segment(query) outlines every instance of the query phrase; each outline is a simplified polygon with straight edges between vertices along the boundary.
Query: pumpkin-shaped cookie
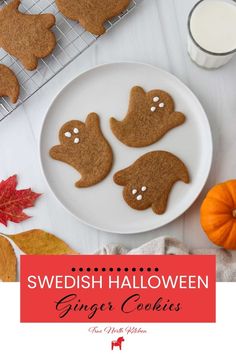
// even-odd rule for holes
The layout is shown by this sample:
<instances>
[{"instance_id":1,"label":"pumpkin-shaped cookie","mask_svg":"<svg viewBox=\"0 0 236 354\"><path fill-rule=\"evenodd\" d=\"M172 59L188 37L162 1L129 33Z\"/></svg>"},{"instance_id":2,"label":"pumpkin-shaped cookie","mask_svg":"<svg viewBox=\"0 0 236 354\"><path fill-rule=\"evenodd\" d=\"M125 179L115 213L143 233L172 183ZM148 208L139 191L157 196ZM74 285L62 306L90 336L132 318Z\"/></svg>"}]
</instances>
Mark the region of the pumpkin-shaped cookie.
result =
<instances>
[{"instance_id":1,"label":"pumpkin-shaped cookie","mask_svg":"<svg viewBox=\"0 0 236 354\"><path fill-rule=\"evenodd\" d=\"M219 184L213 187L208 193L205 199L202 204L200 212L201 224L204 230L208 237L213 243L226 249L236 249L236 180L232 180Z\"/></svg>"}]
</instances>

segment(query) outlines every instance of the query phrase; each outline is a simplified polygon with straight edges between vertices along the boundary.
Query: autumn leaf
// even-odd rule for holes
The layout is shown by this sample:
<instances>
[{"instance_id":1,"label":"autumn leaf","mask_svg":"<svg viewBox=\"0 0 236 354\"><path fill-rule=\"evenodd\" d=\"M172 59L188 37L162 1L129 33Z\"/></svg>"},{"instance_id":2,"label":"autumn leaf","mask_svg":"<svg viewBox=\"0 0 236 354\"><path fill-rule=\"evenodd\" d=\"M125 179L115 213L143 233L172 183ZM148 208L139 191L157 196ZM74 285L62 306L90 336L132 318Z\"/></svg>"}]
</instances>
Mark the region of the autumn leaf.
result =
<instances>
[{"instance_id":1,"label":"autumn leaf","mask_svg":"<svg viewBox=\"0 0 236 354\"><path fill-rule=\"evenodd\" d=\"M11 282L16 281L17 259L13 248L9 240L15 244L19 249L27 255L78 255L80 254L71 248L63 241L57 237L51 234L39 229L35 229L13 235L0 234L0 281L7 282Z\"/></svg>"},{"instance_id":2,"label":"autumn leaf","mask_svg":"<svg viewBox=\"0 0 236 354\"><path fill-rule=\"evenodd\" d=\"M5 238L1 236L0 237L0 280L4 282L11 282L16 281L16 258L14 250L9 241Z\"/></svg>"},{"instance_id":3,"label":"autumn leaf","mask_svg":"<svg viewBox=\"0 0 236 354\"><path fill-rule=\"evenodd\" d=\"M31 218L22 211L25 209L34 206L35 200L41 195L34 192L30 189L16 190L17 184L17 176L15 175L10 177L6 180L0 181L0 222L6 226L7 226L8 221L13 221L11 222L19 223L29 218Z\"/></svg>"},{"instance_id":4,"label":"autumn leaf","mask_svg":"<svg viewBox=\"0 0 236 354\"><path fill-rule=\"evenodd\" d=\"M9 238L25 253L29 255L74 255L79 254L72 249L63 241L57 237L51 234L39 229L34 229L14 235L5 235Z\"/></svg>"}]
</instances>

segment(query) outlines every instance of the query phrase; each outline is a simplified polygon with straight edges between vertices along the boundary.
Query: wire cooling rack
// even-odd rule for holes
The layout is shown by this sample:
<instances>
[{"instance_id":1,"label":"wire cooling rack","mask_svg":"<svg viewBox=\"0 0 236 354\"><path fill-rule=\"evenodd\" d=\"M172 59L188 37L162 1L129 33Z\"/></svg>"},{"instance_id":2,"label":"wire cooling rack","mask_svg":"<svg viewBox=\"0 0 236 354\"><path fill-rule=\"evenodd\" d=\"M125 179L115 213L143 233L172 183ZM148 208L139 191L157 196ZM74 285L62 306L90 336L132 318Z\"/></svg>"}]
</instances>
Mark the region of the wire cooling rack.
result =
<instances>
[{"instance_id":1,"label":"wire cooling rack","mask_svg":"<svg viewBox=\"0 0 236 354\"><path fill-rule=\"evenodd\" d=\"M20 7L20 11L31 14L48 13L53 13L56 18L56 24L53 29L57 39L57 45L53 53L46 58L39 60L39 64L36 70L32 71L27 71L18 60L7 53L0 47L0 63L4 64L11 68L17 76L20 84L20 96L16 104L12 104L8 99L9 98L0 97L0 122L9 115L9 114L30 97L58 73L66 66L94 43L98 38L98 37L84 30L77 22L66 19L58 10L55 3L55 0L22 0ZM141 0L132 0L128 8L118 16L106 22L105 26L108 32L112 28L134 9ZM0 8L1 8L12 0L5 0L1 2Z\"/></svg>"}]
</instances>

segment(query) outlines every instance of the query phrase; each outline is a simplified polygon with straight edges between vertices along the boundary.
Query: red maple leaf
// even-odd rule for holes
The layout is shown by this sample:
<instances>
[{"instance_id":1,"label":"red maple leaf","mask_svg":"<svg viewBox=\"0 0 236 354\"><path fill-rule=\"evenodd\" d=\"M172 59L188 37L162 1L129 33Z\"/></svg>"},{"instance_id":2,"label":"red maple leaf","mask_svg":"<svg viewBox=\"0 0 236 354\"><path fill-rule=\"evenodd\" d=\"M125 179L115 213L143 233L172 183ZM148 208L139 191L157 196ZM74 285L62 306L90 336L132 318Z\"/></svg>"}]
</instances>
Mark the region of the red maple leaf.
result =
<instances>
[{"instance_id":1,"label":"red maple leaf","mask_svg":"<svg viewBox=\"0 0 236 354\"><path fill-rule=\"evenodd\" d=\"M0 222L6 226L8 221L13 221L11 222L19 223L29 218L31 218L22 211L25 209L34 206L35 200L42 194L35 193L30 189L16 190L17 184L17 176L15 175L10 177L6 180L0 181Z\"/></svg>"}]
</instances>

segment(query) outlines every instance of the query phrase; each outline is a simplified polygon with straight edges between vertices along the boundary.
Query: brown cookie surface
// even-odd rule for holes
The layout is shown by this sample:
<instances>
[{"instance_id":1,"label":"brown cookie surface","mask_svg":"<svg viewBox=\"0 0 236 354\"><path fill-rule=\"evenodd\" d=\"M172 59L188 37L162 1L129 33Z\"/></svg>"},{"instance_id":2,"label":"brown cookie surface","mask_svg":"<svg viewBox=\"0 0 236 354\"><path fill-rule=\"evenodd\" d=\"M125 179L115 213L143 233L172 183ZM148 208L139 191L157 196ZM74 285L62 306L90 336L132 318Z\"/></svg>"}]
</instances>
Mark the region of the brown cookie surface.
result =
<instances>
[{"instance_id":1,"label":"brown cookie surface","mask_svg":"<svg viewBox=\"0 0 236 354\"><path fill-rule=\"evenodd\" d=\"M78 21L86 30L96 35L102 35L105 31L104 22L113 17L118 15L127 8L131 0L67 0L56 0L56 3L59 10L63 15L72 20Z\"/></svg>"},{"instance_id":2,"label":"brown cookie surface","mask_svg":"<svg viewBox=\"0 0 236 354\"><path fill-rule=\"evenodd\" d=\"M0 64L0 96L6 96L10 98L12 103L16 103L19 96L19 91L20 89L18 80L13 71L6 66L2 64Z\"/></svg>"},{"instance_id":3,"label":"brown cookie surface","mask_svg":"<svg viewBox=\"0 0 236 354\"><path fill-rule=\"evenodd\" d=\"M132 208L138 210L144 210L151 207L156 214L163 214L166 209L169 195L174 184L178 181L182 181L185 183L189 183L189 176L187 168L181 160L171 153L163 151L153 151L142 156L127 168L116 173L113 178L115 183L124 187L123 196L128 205Z\"/></svg>"},{"instance_id":4,"label":"brown cookie surface","mask_svg":"<svg viewBox=\"0 0 236 354\"><path fill-rule=\"evenodd\" d=\"M92 186L101 181L107 176L111 169L113 160L113 154L110 145L104 137L100 128L99 119L98 115L95 113L90 113L84 123L77 120L73 120L64 124L59 133L60 144L51 148L50 155L53 159L61 161L70 165L76 169L81 175L81 179L74 185L79 188Z\"/></svg>"},{"instance_id":5,"label":"brown cookie surface","mask_svg":"<svg viewBox=\"0 0 236 354\"><path fill-rule=\"evenodd\" d=\"M29 70L33 70L37 68L39 58L43 58L49 55L55 47L56 43L55 35L50 30L55 23L55 18L53 14L40 14L38 15L24 14L18 11L18 8L20 4L20 0L14 0L1 10L0 11L0 46L10 54L14 56L21 61L24 67Z\"/></svg>"},{"instance_id":6,"label":"brown cookie surface","mask_svg":"<svg viewBox=\"0 0 236 354\"><path fill-rule=\"evenodd\" d=\"M141 87L136 86L132 88L130 95L130 99L128 112L124 120L119 121L111 117L110 124L113 134L124 144L131 147L144 147L153 144L163 137L168 131L184 123L185 122L185 118L184 114L174 111L174 102L171 96L167 92L159 90L153 90L146 93Z\"/></svg>"}]
</instances>

